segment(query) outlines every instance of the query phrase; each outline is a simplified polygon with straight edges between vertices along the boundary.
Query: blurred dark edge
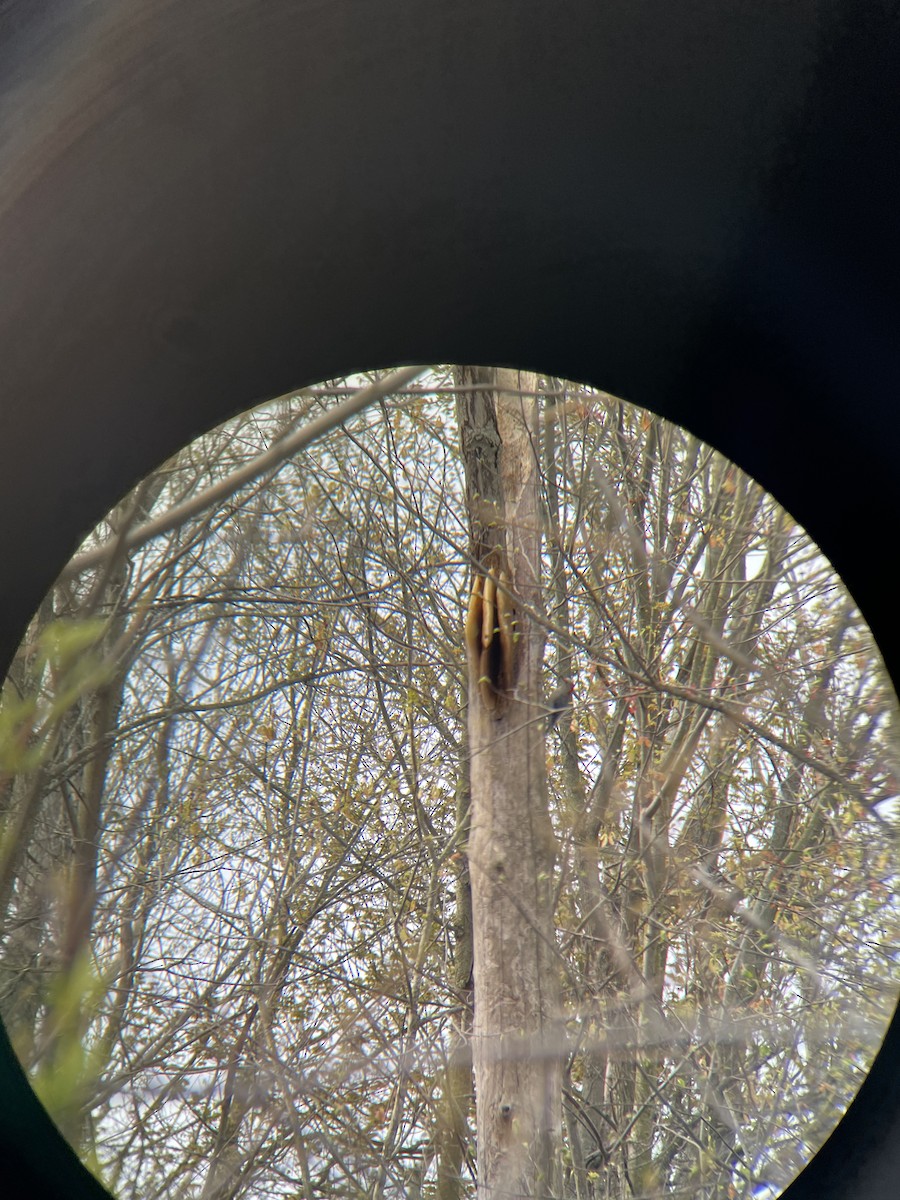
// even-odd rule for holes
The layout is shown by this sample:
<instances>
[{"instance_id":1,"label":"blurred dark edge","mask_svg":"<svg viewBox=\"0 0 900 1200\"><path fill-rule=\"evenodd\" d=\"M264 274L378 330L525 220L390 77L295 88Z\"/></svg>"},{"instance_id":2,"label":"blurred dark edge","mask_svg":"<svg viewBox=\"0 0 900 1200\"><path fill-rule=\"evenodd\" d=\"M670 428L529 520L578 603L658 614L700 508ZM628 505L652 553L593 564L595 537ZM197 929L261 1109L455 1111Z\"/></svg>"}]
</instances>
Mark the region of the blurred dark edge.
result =
<instances>
[{"instance_id":1,"label":"blurred dark edge","mask_svg":"<svg viewBox=\"0 0 900 1200\"><path fill-rule=\"evenodd\" d=\"M898 169L900 22L897 4L852 0L570 0L564 5L486 0L427 5L390 0L0 0L0 568L0 648L5 666L39 600L84 534L148 469L196 435L264 397L352 370L410 362L501 362L586 381L645 405L693 430L758 478L813 535L852 591L898 679L896 565L900 504ZM900 1195L900 1033L896 1021L858 1099L821 1154L787 1193L793 1200ZM2 1041L0 1172L16 1194L78 1198L103 1194L48 1125Z\"/></svg>"}]
</instances>

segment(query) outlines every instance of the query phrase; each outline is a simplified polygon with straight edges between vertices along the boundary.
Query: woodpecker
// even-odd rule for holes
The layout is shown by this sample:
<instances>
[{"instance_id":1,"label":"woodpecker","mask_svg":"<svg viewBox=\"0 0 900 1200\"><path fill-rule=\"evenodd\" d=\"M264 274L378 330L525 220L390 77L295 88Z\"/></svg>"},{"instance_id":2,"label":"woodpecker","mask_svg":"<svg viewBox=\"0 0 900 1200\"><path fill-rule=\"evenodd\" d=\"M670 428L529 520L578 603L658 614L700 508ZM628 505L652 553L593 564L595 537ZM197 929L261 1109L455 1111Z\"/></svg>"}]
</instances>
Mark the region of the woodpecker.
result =
<instances>
[{"instance_id":1,"label":"woodpecker","mask_svg":"<svg viewBox=\"0 0 900 1200\"><path fill-rule=\"evenodd\" d=\"M556 723L563 714L572 707L574 691L574 680L567 678L562 680L561 684L548 700L547 731L555 727Z\"/></svg>"}]
</instances>

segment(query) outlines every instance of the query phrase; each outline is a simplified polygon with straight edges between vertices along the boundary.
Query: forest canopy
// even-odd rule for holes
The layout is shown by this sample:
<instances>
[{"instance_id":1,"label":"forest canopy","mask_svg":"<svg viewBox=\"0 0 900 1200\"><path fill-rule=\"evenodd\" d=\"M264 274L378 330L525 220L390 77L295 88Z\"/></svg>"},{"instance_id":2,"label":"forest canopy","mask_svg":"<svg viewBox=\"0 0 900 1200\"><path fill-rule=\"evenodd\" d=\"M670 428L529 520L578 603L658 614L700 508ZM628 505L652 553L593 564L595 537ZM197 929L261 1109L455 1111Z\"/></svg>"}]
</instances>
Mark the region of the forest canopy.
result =
<instances>
[{"instance_id":1,"label":"forest canopy","mask_svg":"<svg viewBox=\"0 0 900 1200\"><path fill-rule=\"evenodd\" d=\"M280 461L281 443L387 373L329 381L262 405L195 441L139 484L91 535L37 612L4 686L0 718L0 1012L17 1054L55 1122L100 1179L120 1197L464 1197L476 1195L472 891L470 887L471 691L464 627L475 578L492 572L472 551L473 492L459 436L465 395L491 385L535 406L531 453L541 522L534 597L506 589L543 652L540 687L515 693L539 743L552 850L545 880L554 1009L529 1051L556 1061L559 1122L545 1194L602 1199L632 1196L745 1196L786 1186L829 1134L864 1079L897 1001L896 799L900 766L897 701L863 617L817 546L758 484L689 433L602 391L554 378L433 366ZM550 695L570 679L571 701L550 729ZM219 487L217 504L191 502Z\"/></svg>"}]
</instances>

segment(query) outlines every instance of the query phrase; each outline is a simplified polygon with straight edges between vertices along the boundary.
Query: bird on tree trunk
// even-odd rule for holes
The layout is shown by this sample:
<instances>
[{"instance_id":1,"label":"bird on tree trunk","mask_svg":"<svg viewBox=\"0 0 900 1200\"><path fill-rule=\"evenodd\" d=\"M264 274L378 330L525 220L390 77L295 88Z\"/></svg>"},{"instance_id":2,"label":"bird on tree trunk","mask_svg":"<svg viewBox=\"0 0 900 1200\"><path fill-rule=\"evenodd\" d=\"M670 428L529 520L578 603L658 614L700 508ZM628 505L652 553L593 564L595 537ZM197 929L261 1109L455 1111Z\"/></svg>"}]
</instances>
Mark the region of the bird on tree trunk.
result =
<instances>
[{"instance_id":1,"label":"bird on tree trunk","mask_svg":"<svg viewBox=\"0 0 900 1200\"><path fill-rule=\"evenodd\" d=\"M571 709L573 703L574 689L574 681L566 677L548 700L547 731L553 729L562 715Z\"/></svg>"}]
</instances>

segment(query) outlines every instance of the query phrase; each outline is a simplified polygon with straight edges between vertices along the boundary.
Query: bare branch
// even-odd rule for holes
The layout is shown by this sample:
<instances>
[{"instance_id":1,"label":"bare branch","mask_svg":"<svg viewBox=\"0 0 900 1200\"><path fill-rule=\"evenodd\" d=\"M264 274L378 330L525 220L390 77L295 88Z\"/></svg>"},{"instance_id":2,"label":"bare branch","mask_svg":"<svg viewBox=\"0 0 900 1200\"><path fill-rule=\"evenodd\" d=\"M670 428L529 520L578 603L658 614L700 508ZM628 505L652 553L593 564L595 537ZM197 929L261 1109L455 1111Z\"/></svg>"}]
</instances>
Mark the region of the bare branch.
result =
<instances>
[{"instance_id":1,"label":"bare branch","mask_svg":"<svg viewBox=\"0 0 900 1200\"><path fill-rule=\"evenodd\" d=\"M402 368L383 379L357 391L349 398L279 440L268 449L221 480L180 504L126 534L71 559L60 575L60 579L70 579L104 562L108 555L133 549L181 525L204 511L221 503L244 485L279 467L289 458L367 407L404 387L427 370L424 366Z\"/></svg>"}]
</instances>

